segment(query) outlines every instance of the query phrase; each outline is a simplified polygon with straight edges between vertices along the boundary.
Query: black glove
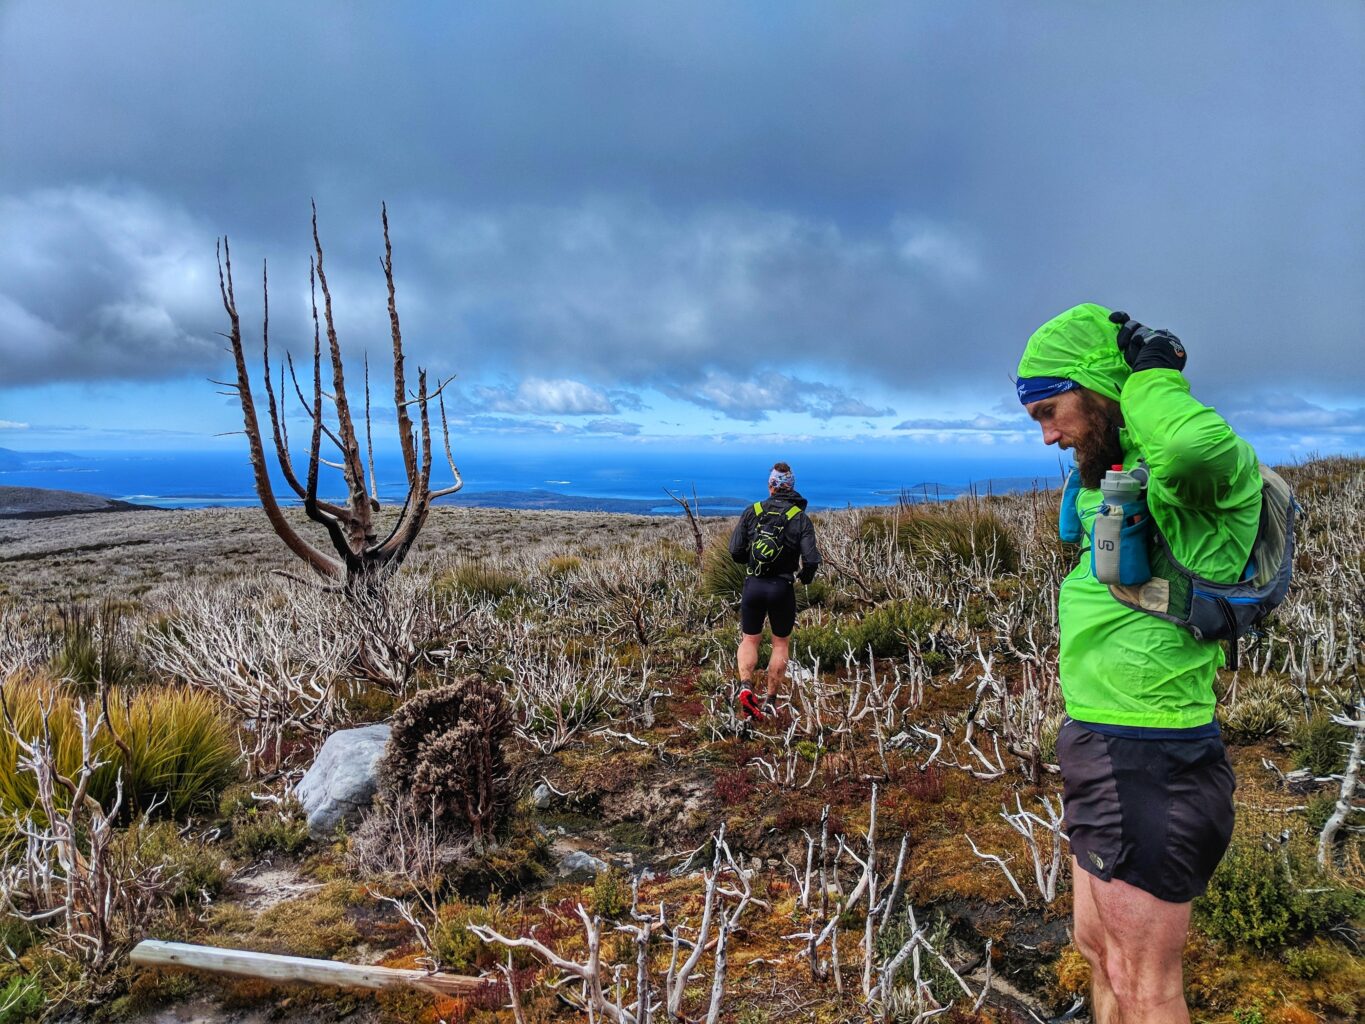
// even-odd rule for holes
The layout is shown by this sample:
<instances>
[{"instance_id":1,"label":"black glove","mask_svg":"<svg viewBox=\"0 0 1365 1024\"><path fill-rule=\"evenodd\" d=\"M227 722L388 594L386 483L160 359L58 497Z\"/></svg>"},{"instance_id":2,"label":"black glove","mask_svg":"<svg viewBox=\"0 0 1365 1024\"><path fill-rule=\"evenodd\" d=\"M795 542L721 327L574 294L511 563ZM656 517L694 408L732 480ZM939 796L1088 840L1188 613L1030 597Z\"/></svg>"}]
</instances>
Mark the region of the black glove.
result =
<instances>
[{"instance_id":1,"label":"black glove","mask_svg":"<svg viewBox=\"0 0 1365 1024\"><path fill-rule=\"evenodd\" d=\"M818 564L814 565L803 565L797 576L803 585L809 585L815 577L818 566Z\"/></svg>"},{"instance_id":2,"label":"black glove","mask_svg":"<svg viewBox=\"0 0 1365 1024\"><path fill-rule=\"evenodd\" d=\"M1120 326L1117 338L1117 343L1126 361L1134 372L1160 368L1182 371L1186 363L1186 352L1182 342L1168 331L1148 328L1136 321L1129 318L1125 312L1115 311L1109 315L1110 321Z\"/></svg>"}]
</instances>

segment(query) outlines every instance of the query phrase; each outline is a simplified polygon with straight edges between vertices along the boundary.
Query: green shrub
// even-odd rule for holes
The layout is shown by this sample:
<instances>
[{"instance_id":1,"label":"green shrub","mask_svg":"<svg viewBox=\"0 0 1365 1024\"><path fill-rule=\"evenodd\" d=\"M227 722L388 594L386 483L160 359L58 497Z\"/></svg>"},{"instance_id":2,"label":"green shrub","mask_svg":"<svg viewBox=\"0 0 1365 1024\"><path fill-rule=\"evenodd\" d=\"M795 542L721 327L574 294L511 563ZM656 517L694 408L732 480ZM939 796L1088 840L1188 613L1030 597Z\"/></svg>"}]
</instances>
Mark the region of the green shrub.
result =
<instances>
[{"instance_id":1,"label":"green shrub","mask_svg":"<svg viewBox=\"0 0 1365 1024\"><path fill-rule=\"evenodd\" d=\"M162 877L174 880L167 895L173 902L188 905L198 903L203 896L214 897L225 888L228 876L221 866L221 856L216 847L206 845L201 840L185 838L173 822L161 822L128 829L119 840L133 846L141 860L162 864Z\"/></svg>"},{"instance_id":2,"label":"green shrub","mask_svg":"<svg viewBox=\"0 0 1365 1024\"><path fill-rule=\"evenodd\" d=\"M797 626L793 631L791 639L791 655L803 662L809 663L818 658L823 666L840 665L849 650L850 639L831 621L807 626Z\"/></svg>"},{"instance_id":3,"label":"green shrub","mask_svg":"<svg viewBox=\"0 0 1365 1024\"><path fill-rule=\"evenodd\" d=\"M0 949L12 950L16 957L23 954L37 940L38 936L35 926L12 915L0 915Z\"/></svg>"},{"instance_id":4,"label":"green shrub","mask_svg":"<svg viewBox=\"0 0 1365 1024\"><path fill-rule=\"evenodd\" d=\"M948 663L948 656L941 651L933 650L922 653L921 659L925 666L931 673L935 673L946 667Z\"/></svg>"},{"instance_id":5,"label":"green shrub","mask_svg":"<svg viewBox=\"0 0 1365 1024\"><path fill-rule=\"evenodd\" d=\"M1293 747L1292 756L1294 767L1311 771L1316 776L1328 776L1343 769L1346 758L1346 745L1350 740L1350 730L1332 721L1328 714L1319 713L1295 727L1291 739Z\"/></svg>"},{"instance_id":6,"label":"green shrub","mask_svg":"<svg viewBox=\"0 0 1365 1024\"><path fill-rule=\"evenodd\" d=\"M1339 968L1344 958L1341 953L1319 940L1304 948L1292 948L1285 951L1285 970L1291 977L1301 980L1312 980L1325 973L1329 973Z\"/></svg>"},{"instance_id":7,"label":"green shrub","mask_svg":"<svg viewBox=\"0 0 1365 1024\"><path fill-rule=\"evenodd\" d=\"M701 591L703 595L726 605L738 606L747 572L746 564L735 562L730 556L727 539L717 538L705 548L701 573Z\"/></svg>"},{"instance_id":8,"label":"green shrub","mask_svg":"<svg viewBox=\"0 0 1365 1024\"><path fill-rule=\"evenodd\" d=\"M875 657L902 657L911 645L942 618L943 612L921 601L893 601L878 606L867 612L849 633L857 653L865 655L870 647Z\"/></svg>"},{"instance_id":9,"label":"green shrub","mask_svg":"<svg viewBox=\"0 0 1365 1024\"><path fill-rule=\"evenodd\" d=\"M1206 893L1195 901L1195 913L1205 934L1230 945L1244 945L1259 950L1278 948L1305 935L1340 924L1365 910L1365 896L1348 890L1320 872L1311 858L1298 855L1289 848L1269 850L1255 841L1236 840L1214 874Z\"/></svg>"},{"instance_id":10,"label":"green shrub","mask_svg":"<svg viewBox=\"0 0 1365 1024\"><path fill-rule=\"evenodd\" d=\"M107 599L95 607L75 602L58 609L61 628L61 640L50 666L57 677L77 687L91 687L101 682L111 685L125 684L133 680L140 670L134 650L122 626L124 611L114 600Z\"/></svg>"},{"instance_id":11,"label":"green shrub","mask_svg":"<svg viewBox=\"0 0 1365 1024\"><path fill-rule=\"evenodd\" d=\"M229 848L235 856L253 860L267 853L280 853L291 856L298 854L311 841L307 823L300 806L294 801L287 801L282 807L253 805L240 808L231 823L231 840Z\"/></svg>"},{"instance_id":12,"label":"green shrub","mask_svg":"<svg viewBox=\"0 0 1365 1024\"><path fill-rule=\"evenodd\" d=\"M524 926L513 906L504 902L497 892L492 892L483 904L469 904L459 901L445 904L439 909L436 923L430 933L434 953L443 970L470 975L493 969L499 963L505 963L509 951L484 943L468 930L469 925L487 926L508 935L520 934ZM510 951L516 967L523 968L535 963L534 957L522 948Z\"/></svg>"},{"instance_id":13,"label":"green shrub","mask_svg":"<svg viewBox=\"0 0 1365 1024\"><path fill-rule=\"evenodd\" d=\"M160 687L139 690L134 695L112 689L109 700L109 725L94 736L95 755L106 763L95 772L88 792L106 807L114 800L119 771L123 773L125 807L129 812L157 807L162 812L179 816L213 803L219 792L238 777L238 750L233 725L216 699L201 691ZM76 698L65 688L28 683L5 686L5 700L20 735L31 740L42 734L43 708L49 707L48 726L57 767L70 779L80 770L81 754ZM18 749L12 734L0 730L0 815L28 814L36 797L36 781L31 773L17 770ZM115 743L114 733L130 748L127 758ZM93 718L99 713L96 707L88 707L87 715Z\"/></svg>"},{"instance_id":14,"label":"green shrub","mask_svg":"<svg viewBox=\"0 0 1365 1024\"><path fill-rule=\"evenodd\" d=\"M1325 792L1317 793L1309 797L1306 805L1305 816L1308 828L1315 835L1319 835L1330 817L1334 813L1339 794L1338 790L1330 790Z\"/></svg>"},{"instance_id":15,"label":"green shrub","mask_svg":"<svg viewBox=\"0 0 1365 1024\"><path fill-rule=\"evenodd\" d=\"M630 908L632 890L630 880L624 871L614 867L610 867L596 875L591 892L592 912L606 919L620 918Z\"/></svg>"},{"instance_id":16,"label":"green shrub","mask_svg":"<svg viewBox=\"0 0 1365 1024\"><path fill-rule=\"evenodd\" d=\"M36 977L29 975L22 975L11 978L0 990L0 1024L16 1024L35 1019L40 1015L46 1001L44 992Z\"/></svg>"},{"instance_id":17,"label":"green shrub","mask_svg":"<svg viewBox=\"0 0 1365 1024\"><path fill-rule=\"evenodd\" d=\"M812 607L819 607L828 603L833 595L833 591L827 579L816 578L809 584L796 587L797 610L802 611Z\"/></svg>"}]
</instances>

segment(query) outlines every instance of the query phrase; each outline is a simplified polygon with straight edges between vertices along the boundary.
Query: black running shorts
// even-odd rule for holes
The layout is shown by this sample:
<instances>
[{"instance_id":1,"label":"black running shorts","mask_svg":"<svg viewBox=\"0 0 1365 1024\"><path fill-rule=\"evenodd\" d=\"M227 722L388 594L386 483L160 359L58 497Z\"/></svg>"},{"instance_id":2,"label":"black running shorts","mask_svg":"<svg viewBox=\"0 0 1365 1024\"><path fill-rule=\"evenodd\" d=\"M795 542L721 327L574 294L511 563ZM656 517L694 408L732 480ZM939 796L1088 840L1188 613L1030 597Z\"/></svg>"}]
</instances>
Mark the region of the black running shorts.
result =
<instances>
[{"instance_id":1,"label":"black running shorts","mask_svg":"<svg viewBox=\"0 0 1365 1024\"><path fill-rule=\"evenodd\" d=\"M745 579L741 602L741 629L745 635L759 635L763 630L765 617L770 621L773 637L784 638L790 636L794 626L796 615L796 599L793 581L782 577L764 577L750 576Z\"/></svg>"},{"instance_id":2,"label":"black running shorts","mask_svg":"<svg viewBox=\"0 0 1365 1024\"><path fill-rule=\"evenodd\" d=\"M1232 835L1234 777L1220 737L1192 740L1129 739L1097 733L1069 719L1064 722L1057 739L1057 756L1063 775L1066 826L1072 852L1081 868L1104 881L1117 878L1169 902L1184 903L1203 893Z\"/></svg>"}]
</instances>

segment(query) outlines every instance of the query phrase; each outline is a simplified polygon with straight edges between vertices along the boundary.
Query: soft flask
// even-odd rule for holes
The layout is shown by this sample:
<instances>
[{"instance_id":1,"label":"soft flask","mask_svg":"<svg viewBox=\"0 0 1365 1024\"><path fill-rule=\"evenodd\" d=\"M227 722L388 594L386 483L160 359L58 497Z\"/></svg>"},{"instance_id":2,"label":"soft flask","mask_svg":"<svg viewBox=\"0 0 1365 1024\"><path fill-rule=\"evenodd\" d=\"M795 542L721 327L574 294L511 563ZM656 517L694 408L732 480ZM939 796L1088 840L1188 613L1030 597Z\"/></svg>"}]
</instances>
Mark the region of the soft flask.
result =
<instances>
[{"instance_id":1,"label":"soft flask","mask_svg":"<svg viewBox=\"0 0 1365 1024\"><path fill-rule=\"evenodd\" d=\"M1146 501L1147 468L1141 464L1130 471L1124 471L1121 465L1116 465L1104 475L1100 488L1103 499L1094 520L1092 535L1092 572L1100 583L1130 586L1143 584L1151 578L1148 554L1148 536L1150 528L1150 516Z\"/></svg>"}]
</instances>

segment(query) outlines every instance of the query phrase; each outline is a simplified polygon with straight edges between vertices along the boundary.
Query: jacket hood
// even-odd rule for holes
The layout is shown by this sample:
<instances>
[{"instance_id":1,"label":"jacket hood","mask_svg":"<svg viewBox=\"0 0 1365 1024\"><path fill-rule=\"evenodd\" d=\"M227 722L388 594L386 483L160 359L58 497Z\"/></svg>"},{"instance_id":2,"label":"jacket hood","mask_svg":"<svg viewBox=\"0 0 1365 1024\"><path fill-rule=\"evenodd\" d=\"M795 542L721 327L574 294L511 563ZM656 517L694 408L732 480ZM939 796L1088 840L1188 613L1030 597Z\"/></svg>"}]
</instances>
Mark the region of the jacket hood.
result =
<instances>
[{"instance_id":1,"label":"jacket hood","mask_svg":"<svg viewBox=\"0 0 1365 1024\"><path fill-rule=\"evenodd\" d=\"M1017 374L1019 378L1060 377L1075 381L1082 386L1117 401L1131 371L1117 345L1119 326L1109 321L1110 310L1097 304L1085 303L1071 308L1047 321L1031 335L1018 365Z\"/></svg>"},{"instance_id":2,"label":"jacket hood","mask_svg":"<svg viewBox=\"0 0 1365 1024\"><path fill-rule=\"evenodd\" d=\"M804 511L807 508L808 500L795 490L789 491L780 491L772 495L768 500L783 502L787 504L796 505Z\"/></svg>"}]
</instances>

